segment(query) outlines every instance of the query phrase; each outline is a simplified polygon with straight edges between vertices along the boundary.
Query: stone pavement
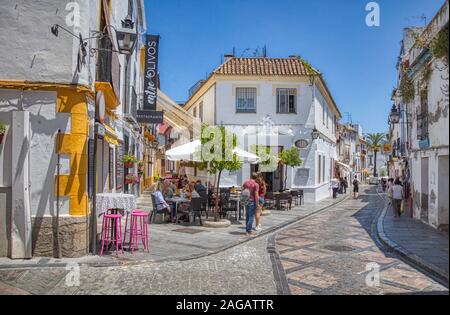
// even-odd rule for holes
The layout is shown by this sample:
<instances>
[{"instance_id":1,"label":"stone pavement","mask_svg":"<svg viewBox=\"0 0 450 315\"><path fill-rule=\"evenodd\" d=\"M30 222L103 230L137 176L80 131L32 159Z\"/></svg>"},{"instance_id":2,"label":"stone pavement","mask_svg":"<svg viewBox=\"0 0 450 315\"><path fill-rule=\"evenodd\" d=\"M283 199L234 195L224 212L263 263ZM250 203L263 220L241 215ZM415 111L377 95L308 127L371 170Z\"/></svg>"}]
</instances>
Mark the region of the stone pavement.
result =
<instances>
[{"instance_id":1,"label":"stone pavement","mask_svg":"<svg viewBox=\"0 0 450 315\"><path fill-rule=\"evenodd\" d=\"M287 294L300 295L308 295L319 294L323 295L360 294L420 294L439 293L448 294L448 289L421 272L406 264L395 255L391 255L378 246L376 239L372 238L373 230L377 215L384 205L384 200L379 197L374 187L366 188L359 200L349 199L342 203L277 233L274 240L279 264L278 292ZM380 278L379 286L375 280L372 276L378 274Z\"/></svg>"},{"instance_id":2,"label":"stone pavement","mask_svg":"<svg viewBox=\"0 0 450 315\"><path fill-rule=\"evenodd\" d=\"M209 257L208 256L191 261L178 261L159 263L145 263L138 265L104 267L80 266L79 270L67 268L40 268L5 270L0 270L0 294L19 292L30 294L51 295L59 295L63 294L74 295L80 294L97 295L165 295L171 294L182 295L235 295L239 294L258 295L276 295L276 285L272 275L271 261L266 249L267 235ZM10 289L3 292L2 287L6 287ZM75 271L74 276L70 273Z\"/></svg>"},{"instance_id":3,"label":"stone pavement","mask_svg":"<svg viewBox=\"0 0 450 315\"><path fill-rule=\"evenodd\" d=\"M99 266L108 266L138 264L146 262L156 262L188 260L217 253L246 242L252 239L245 236L245 220L231 222L231 227L219 229L207 228L199 226L187 226L171 224L149 224L150 253L139 251L132 254L128 252L116 258L115 253L108 253L101 257L92 255L76 259L35 258L31 260L12 260L5 258L0 258L0 269L23 267L32 268L30 267L63 266L70 262ZM263 230L257 237L267 234L343 200L346 196L341 195L337 200L329 198L317 203L307 203L299 207L295 207L290 211L279 211L271 210L271 216L264 216L262 220ZM143 210L150 211L151 203L141 199L138 205Z\"/></svg>"},{"instance_id":4,"label":"stone pavement","mask_svg":"<svg viewBox=\"0 0 450 315\"><path fill-rule=\"evenodd\" d=\"M417 220L404 216L400 218L395 217L391 207L387 206L380 217L378 224L378 232L380 237L384 243L405 258L434 274L448 283L449 279L449 234L441 232Z\"/></svg>"},{"instance_id":5,"label":"stone pavement","mask_svg":"<svg viewBox=\"0 0 450 315\"><path fill-rule=\"evenodd\" d=\"M297 294L344 294L439 293L448 294L448 290L420 272L403 263L399 259L380 250L370 236L374 220L382 203L381 199L369 191L358 200L348 200L316 213L273 233L250 239L246 242L222 251L191 260L178 260L153 262L149 261L134 265L96 266L85 264L50 267L18 268L0 269L0 294L134 294L138 295L151 294L161 294L196 295L202 294L225 295L272 295L280 293L280 284L289 282L288 293ZM366 268L368 263L376 262L381 268L381 287L369 287L365 281L368 272ZM280 281L280 274L275 271L282 271L286 279ZM282 263L281 270L277 266ZM282 259L275 260L275 256Z\"/></svg>"}]
</instances>

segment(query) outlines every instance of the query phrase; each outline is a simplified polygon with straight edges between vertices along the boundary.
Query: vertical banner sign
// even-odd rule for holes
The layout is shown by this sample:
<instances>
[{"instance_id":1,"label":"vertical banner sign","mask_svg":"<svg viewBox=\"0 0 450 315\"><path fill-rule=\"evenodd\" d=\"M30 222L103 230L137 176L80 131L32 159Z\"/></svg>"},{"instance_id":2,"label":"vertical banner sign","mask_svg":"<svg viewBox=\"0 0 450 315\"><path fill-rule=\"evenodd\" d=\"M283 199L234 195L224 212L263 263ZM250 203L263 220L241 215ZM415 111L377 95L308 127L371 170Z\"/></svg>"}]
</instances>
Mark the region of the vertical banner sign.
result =
<instances>
[{"instance_id":1,"label":"vertical banner sign","mask_svg":"<svg viewBox=\"0 0 450 315\"><path fill-rule=\"evenodd\" d=\"M144 89L144 101L143 110L156 110L157 99L158 79L158 63L159 35L147 35L147 41L145 51L145 66Z\"/></svg>"}]
</instances>

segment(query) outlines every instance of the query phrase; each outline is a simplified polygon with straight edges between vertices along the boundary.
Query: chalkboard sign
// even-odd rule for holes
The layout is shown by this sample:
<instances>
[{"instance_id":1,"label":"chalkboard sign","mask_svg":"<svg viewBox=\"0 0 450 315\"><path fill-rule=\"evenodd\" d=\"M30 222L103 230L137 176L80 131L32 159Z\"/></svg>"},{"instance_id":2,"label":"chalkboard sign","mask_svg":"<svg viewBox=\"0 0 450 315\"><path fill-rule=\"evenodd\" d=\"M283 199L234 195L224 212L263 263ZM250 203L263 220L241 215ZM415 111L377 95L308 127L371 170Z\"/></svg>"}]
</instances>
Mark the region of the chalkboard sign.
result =
<instances>
[{"instance_id":1,"label":"chalkboard sign","mask_svg":"<svg viewBox=\"0 0 450 315\"><path fill-rule=\"evenodd\" d=\"M124 179L124 173L123 152L123 144L119 143L117 147L116 156L116 191L121 192L123 187Z\"/></svg>"}]
</instances>

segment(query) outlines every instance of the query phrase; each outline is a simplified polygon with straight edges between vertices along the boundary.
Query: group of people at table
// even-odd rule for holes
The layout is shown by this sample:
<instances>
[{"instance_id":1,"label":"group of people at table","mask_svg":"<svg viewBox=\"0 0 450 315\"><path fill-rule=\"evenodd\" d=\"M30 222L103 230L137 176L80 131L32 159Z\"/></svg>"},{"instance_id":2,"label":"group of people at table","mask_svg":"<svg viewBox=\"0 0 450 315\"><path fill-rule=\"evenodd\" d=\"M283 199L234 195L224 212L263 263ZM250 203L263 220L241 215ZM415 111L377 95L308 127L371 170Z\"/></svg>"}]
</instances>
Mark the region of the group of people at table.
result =
<instances>
[{"instance_id":1,"label":"group of people at table","mask_svg":"<svg viewBox=\"0 0 450 315\"><path fill-rule=\"evenodd\" d=\"M180 178L174 179L164 179L159 181L153 194L157 213L163 213L168 215L168 221L173 223L177 220L176 216L176 212L183 212L190 207L189 202L192 198L204 198L209 201L216 198L214 186L210 183L206 186L200 180L190 181L186 175ZM243 184L240 195L244 195L244 199L241 198L245 205L246 211L246 231L247 235L251 235L255 231L259 231L262 229L261 224L262 211L265 201L265 196L267 192L267 186L261 173L253 173L250 179ZM187 201L180 204L178 210L176 203L172 202L176 195ZM230 193L238 194L238 189L233 187L229 189ZM189 222L189 216L185 215L180 218L184 222ZM256 223L255 227L253 227L254 220Z\"/></svg>"},{"instance_id":2,"label":"group of people at table","mask_svg":"<svg viewBox=\"0 0 450 315\"><path fill-rule=\"evenodd\" d=\"M164 213L169 215L169 222L175 222L176 218L176 204L171 200L178 195L187 201L179 205L181 211L186 210L189 206L188 200L195 198L206 198L208 195L208 189L203 185L201 180L193 181L189 181L186 175L177 179L165 179L158 182L154 194L156 205L156 211L159 213ZM187 216L180 218L185 221L189 219ZM211 194L213 190L210 190L209 194Z\"/></svg>"}]
</instances>

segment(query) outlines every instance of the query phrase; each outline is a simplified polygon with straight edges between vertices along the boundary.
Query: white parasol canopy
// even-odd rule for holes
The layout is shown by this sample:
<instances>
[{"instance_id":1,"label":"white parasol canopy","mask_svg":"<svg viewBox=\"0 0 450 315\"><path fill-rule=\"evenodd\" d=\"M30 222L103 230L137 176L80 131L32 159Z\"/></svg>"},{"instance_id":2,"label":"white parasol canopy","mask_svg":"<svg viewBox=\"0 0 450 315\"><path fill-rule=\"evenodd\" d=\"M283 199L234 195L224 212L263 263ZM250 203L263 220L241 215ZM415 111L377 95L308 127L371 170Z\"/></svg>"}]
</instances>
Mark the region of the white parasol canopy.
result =
<instances>
[{"instance_id":1,"label":"white parasol canopy","mask_svg":"<svg viewBox=\"0 0 450 315\"><path fill-rule=\"evenodd\" d=\"M195 157L195 153L201 149L201 140L195 140L195 141L179 146L170 150L166 151L166 155L169 160L175 161L179 161L183 160L188 161L201 162ZM241 161L245 162L254 163L259 163L260 159L257 155L251 153L237 147L233 151Z\"/></svg>"}]
</instances>

